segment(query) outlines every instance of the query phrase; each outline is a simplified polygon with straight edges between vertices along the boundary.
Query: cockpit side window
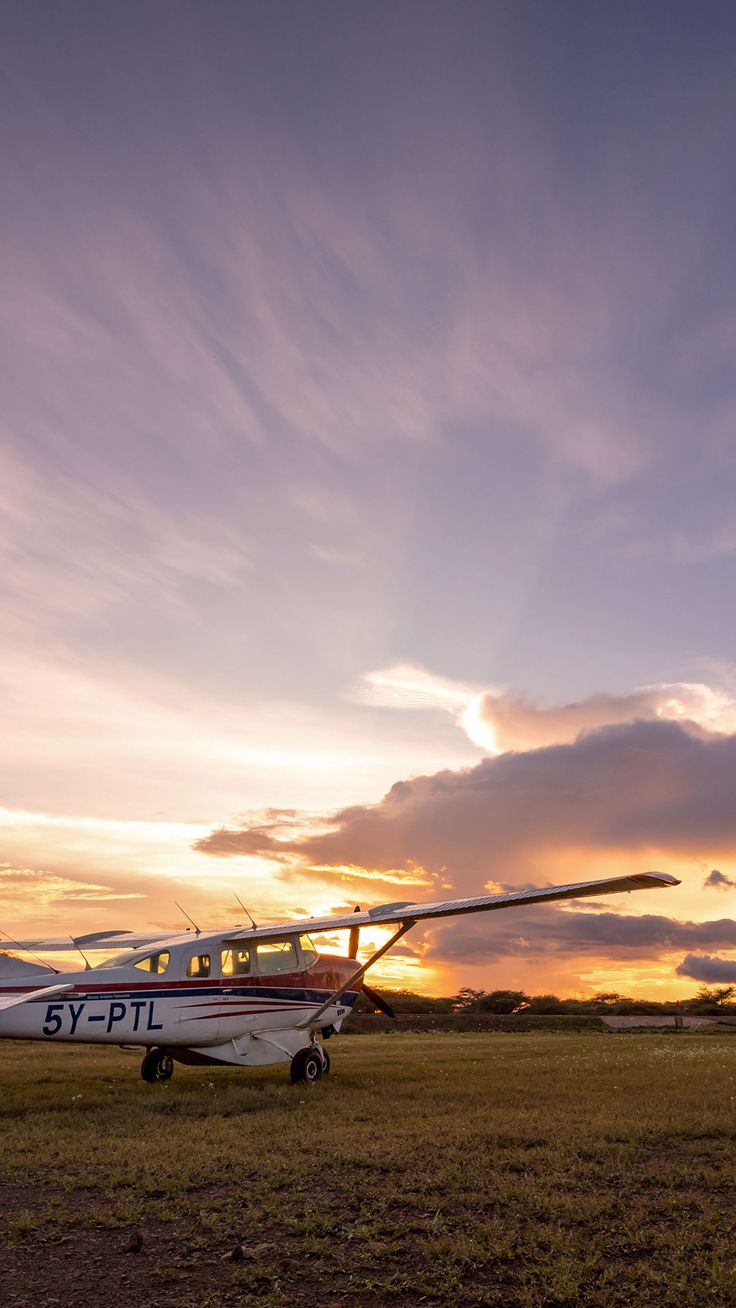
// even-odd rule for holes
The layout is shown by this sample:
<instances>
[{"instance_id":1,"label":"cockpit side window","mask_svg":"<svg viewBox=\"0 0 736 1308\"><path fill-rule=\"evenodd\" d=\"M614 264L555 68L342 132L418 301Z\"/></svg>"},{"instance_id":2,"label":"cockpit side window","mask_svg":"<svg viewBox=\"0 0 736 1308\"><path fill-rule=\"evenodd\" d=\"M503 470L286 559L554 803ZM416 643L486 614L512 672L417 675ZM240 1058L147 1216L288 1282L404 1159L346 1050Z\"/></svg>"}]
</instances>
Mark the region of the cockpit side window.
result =
<instances>
[{"instance_id":1,"label":"cockpit side window","mask_svg":"<svg viewBox=\"0 0 736 1308\"><path fill-rule=\"evenodd\" d=\"M272 974L297 971L299 966L297 958L296 948L292 939L282 941L272 940L260 942L256 945L257 961L257 970L259 974Z\"/></svg>"},{"instance_id":2,"label":"cockpit side window","mask_svg":"<svg viewBox=\"0 0 736 1308\"><path fill-rule=\"evenodd\" d=\"M318 952L309 936L305 934L299 937L299 941L302 957L303 965L309 967L318 959Z\"/></svg>"},{"instance_id":3,"label":"cockpit side window","mask_svg":"<svg viewBox=\"0 0 736 1308\"><path fill-rule=\"evenodd\" d=\"M248 975L252 970L251 951L249 946L232 946L221 951L221 971L223 977L230 977L234 975Z\"/></svg>"},{"instance_id":4,"label":"cockpit side window","mask_svg":"<svg viewBox=\"0 0 736 1308\"><path fill-rule=\"evenodd\" d=\"M159 975L163 974L169 965L170 957L169 951L161 951L142 958L133 965L139 970Z\"/></svg>"},{"instance_id":5,"label":"cockpit side window","mask_svg":"<svg viewBox=\"0 0 736 1308\"><path fill-rule=\"evenodd\" d=\"M189 959L186 969L186 976L194 978L208 978L211 973L211 959L209 954L195 955Z\"/></svg>"}]
</instances>

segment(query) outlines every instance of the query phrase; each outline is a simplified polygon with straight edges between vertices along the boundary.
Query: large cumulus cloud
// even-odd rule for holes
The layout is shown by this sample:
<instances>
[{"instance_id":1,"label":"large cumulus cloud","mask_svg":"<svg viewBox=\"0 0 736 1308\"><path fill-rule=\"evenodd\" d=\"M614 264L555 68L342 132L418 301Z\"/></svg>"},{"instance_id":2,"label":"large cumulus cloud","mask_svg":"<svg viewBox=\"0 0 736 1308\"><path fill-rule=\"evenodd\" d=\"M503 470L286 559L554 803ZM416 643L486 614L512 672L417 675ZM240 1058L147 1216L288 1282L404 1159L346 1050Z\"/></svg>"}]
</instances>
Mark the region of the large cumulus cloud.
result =
<instances>
[{"instance_id":1,"label":"large cumulus cloud","mask_svg":"<svg viewBox=\"0 0 736 1308\"><path fill-rule=\"evenodd\" d=\"M727 855L736 848L736 806L732 803L736 776L736 736L698 735L672 722L642 721L581 735L574 743L487 759L467 771L445 771L396 783L378 804L348 807L333 815L327 830L279 840L267 825L217 830L197 843L197 848L214 855L253 854L298 856L305 866L340 867L347 865L385 871L419 866L461 891L475 890L488 879L514 885L528 878L544 856L559 856L562 851L655 850L676 859L696 854Z\"/></svg>"}]
</instances>

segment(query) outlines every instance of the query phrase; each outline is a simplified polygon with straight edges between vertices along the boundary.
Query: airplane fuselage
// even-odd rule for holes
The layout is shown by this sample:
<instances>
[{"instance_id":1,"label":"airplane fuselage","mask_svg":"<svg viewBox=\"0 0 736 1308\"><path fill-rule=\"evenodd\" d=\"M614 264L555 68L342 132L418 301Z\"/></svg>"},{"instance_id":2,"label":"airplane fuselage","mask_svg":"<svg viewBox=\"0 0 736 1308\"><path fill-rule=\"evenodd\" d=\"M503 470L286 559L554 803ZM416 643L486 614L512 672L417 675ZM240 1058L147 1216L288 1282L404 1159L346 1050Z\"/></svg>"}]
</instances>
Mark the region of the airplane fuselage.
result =
<instances>
[{"instance_id":1,"label":"airplane fuselage","mask_svg":"<svg viewBox=\"0 0 736 1308\"><path fill-rule=\"evenodd\" d=\"M264 1062L284 1061L311 1038L309 1019L355 970L357 961L319 953L311 964L294 971L273 974L186 976L187 958L171 958L164 975L142 975L134 966L110 967L53 975L8 978L0 987L0 995L29 994L28 1002L0 1013L0 1038L120 1044L166 1048L183 1061ZM320 1017L316 1031L337 1030L358 998L359 989L346 992ZM49 985L49 979L74 986L68 993L32 998L33 992ZM298 1039L283 1040L297 1027ZM265 1034L274 1036L278 1043L263 1039Z\"/></svg>"}]
</instances>

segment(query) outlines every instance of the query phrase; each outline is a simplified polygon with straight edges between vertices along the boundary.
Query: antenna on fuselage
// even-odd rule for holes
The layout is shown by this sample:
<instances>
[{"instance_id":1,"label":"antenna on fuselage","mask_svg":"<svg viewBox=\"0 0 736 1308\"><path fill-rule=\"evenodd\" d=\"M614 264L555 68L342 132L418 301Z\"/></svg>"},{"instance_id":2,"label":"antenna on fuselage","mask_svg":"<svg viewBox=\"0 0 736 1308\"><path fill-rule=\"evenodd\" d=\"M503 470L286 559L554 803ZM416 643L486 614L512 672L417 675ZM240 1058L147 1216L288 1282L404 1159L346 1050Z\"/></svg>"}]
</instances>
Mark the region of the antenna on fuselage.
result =
<instances>
[{"instance_id":1,"label":"antenna on fuselage","mask_svg":"<svg viewBox=\"0 0 736 1308\"><path fill-rule=\"evenodd\" d=\"M87 957L74 937L70 935L70 939L76 950L79 952L83 959L85 964L85 970L91 970L92 966Z\"/></svg>"},{"instance_id":2,"label":"antenna on fuselage","mask_svg":"<svg viewBox=\"0 0 736 1308\"><path fill-rule=\"evenodd\" d=\"M29 954L45 967L57 974L60 974L61 970L56 968L38 955L33 951L25 947L19 942L10 937L7 932L2 931L1 935L4 935L9 943L21 952Z\"/></svg>"},{"instance_id":3,"label":"antenna on fuselage","mask_svg":"<svg viewBox=\"0 0 736 1308\"><path fill-rule=\"evenodd\" d=\"M257 924L254 919L251 913L243 903L238 894L234 893L236 900L248 917L251 923L254 930L258 929Z\"/></svg>"},{"instance_id":4,"label":"antenna on fuselage","mask_svg":"<svg viewBox=\"0 0 736 1308\"><path fill-rule=\"evenodd\" d=\"M197 937L201 933L199 928L192 918L186 911L178 902L179 901L174 901L176 906L192 924L194 926Z\"/></svg>"}]
</instances>

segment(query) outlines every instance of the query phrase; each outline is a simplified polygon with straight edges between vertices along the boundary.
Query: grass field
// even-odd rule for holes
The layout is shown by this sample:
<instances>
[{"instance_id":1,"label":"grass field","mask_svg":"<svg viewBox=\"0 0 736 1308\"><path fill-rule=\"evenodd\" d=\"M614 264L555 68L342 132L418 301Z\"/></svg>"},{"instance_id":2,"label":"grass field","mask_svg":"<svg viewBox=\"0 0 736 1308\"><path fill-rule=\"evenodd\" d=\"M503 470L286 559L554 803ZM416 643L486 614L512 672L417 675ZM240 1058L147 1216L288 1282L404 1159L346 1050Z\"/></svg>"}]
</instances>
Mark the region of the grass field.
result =
<instances>
[{"instance_id":1,"label":"grass field","mask_svg":"<svg viewBox=\"0 0 736 1308\"><path fill-rule=\"evenodd\" d=\"M601 1305L736 1305L736 1039L731 1035L534 1034L363 1035L330 1043L334 1074L312 1089L289 1086L286 1067L246 1072L178 1068L169 1086L148 1086L138 1079L138 1059L116 1050L0 1044L1 1204L0 1302L4 1305L86 1305L205 1308L253 1303L272 1305ZM127 1251L135 1231L142 1235L142 1249Z\"/></svg>"}]
</instances>

